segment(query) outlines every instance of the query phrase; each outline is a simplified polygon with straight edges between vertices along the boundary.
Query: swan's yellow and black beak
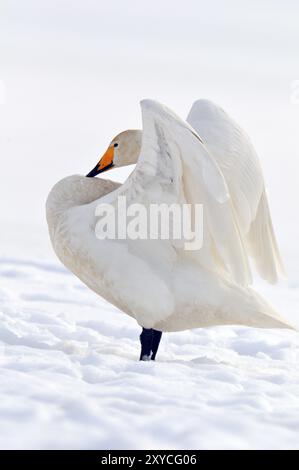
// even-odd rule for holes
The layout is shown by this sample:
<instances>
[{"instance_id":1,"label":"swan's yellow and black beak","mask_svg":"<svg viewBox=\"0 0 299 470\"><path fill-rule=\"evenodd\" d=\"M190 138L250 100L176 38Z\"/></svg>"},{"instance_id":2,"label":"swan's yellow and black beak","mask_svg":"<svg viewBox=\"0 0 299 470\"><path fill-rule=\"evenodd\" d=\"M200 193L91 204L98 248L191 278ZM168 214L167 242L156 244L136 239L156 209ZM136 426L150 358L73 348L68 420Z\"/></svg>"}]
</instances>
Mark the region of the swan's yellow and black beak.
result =
<instances>
[{"instance_id":1,"label":"swan's yellow and black beak","mask_svg":"<svg viewBox=\"0 0 299 470\"><path fill-rule=\"evenodd\" d=\"M107 151L105 153L98 163L86 176L89 177L93 177L113 167L114 153L114 147L112 146L113 147L108 147Z\"/></svg>"}]
</instances>

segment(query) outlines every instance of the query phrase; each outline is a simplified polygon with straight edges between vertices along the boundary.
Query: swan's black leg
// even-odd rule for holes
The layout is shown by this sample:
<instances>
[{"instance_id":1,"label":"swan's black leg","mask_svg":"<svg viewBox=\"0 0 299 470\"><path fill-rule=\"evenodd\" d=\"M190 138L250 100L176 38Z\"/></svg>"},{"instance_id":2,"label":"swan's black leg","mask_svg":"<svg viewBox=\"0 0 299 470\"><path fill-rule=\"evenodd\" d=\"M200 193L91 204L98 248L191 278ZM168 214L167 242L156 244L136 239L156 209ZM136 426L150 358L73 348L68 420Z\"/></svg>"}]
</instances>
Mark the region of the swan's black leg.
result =
<instances>
[{"instance_id":1,"label":"swan's black leg","mask_svg":"<svg viewBox=\"0 0 299 470\"><path fill-rule=\"evenodd\" d=\"M152 344L153 336L153 329L149 329L143 328L142 332L140 336L141 348L140 360L147 361L151 359Z\"/></svg>"},{"instance_id":2,"label":"swan's black leg","mask_svg":"<svg viewBox=\"0 0 299 470\"><path fill-rule=\"evenodd\" d=\"M157 330L153 330L152 346L151 350L152 350L151 360L155 360L156 355L158 350L162 334L162 332Z\"/></svg>"}]
</instances>

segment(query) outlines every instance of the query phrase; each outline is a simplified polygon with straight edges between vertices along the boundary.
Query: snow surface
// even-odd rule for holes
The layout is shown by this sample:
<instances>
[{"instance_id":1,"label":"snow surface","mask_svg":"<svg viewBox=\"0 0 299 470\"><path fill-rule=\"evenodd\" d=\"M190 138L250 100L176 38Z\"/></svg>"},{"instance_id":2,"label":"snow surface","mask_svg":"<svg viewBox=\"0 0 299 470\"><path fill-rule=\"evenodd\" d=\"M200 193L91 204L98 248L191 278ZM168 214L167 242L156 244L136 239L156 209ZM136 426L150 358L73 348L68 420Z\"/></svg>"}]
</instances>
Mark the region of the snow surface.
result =
<instances>
[{"instance_id":1,"label":"snow surface","mask_svg":"<svg viewBox=\"0 0 299 470\"><path fill-rule=\"evenodd\" d=\"M289 277L287 282L274 287L257 282L256 289L292 322L299 324L298 176L299 166L299 105L291 102L292 83L298 79L299 4L291 0L282 2L254 0L246 5L238 0L184 0L154 0L147 2L112 0L105 2L94 0L9 0L0 16L1 64L0 75L0 370L0 448L97 448L199 448L299 448L299 335L292 331L270 331L236 327L213 328L164 335L156 363L139 363L138 327L134 321L106 303L86 288L57 261L49 245L44 208L46 196L56 181L70 174L86 174L93 167L113 136L124 129L140 127L139 101L143 98L154 98L166 104L182 117L186 117L194 99L209 98L224 107L249 133L260 157L267 185L273 221ZM116 170L110 174L116 180Z\"/></svg>"},{"instance_id":2,"label":"snow surface","mask_svg":"<svg viewBox=\"0 0 299 470\"><path fill-rule=\"evenodd\" d=\"M261 330L237 327L222 327L169 334L164 335L156 363L138 362L139 346L138 341L139 329L135 322L85 288L76 278L57 263L24 258L1 258L0 369L1 384L0 401L1 428L0 437L1 448L98 448L157 448L200 449L223 448L298 448L299 410L299 338L297 332L277 330Z\"/></svg>"}]
</instances>

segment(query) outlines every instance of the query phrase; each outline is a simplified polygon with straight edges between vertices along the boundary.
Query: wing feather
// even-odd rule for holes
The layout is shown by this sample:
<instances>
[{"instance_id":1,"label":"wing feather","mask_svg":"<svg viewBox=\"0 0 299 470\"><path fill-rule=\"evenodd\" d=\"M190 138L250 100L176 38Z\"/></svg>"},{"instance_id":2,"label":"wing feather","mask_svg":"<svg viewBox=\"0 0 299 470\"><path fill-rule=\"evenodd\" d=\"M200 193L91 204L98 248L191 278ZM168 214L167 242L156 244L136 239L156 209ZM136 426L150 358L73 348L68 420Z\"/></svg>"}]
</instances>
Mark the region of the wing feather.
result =
<instances>
[{"instance_id":1,"label":"wing feather","mask_svg":"<svg viewBox=\"0 0 299 470\"><path fill-rule=\"evenodd\" d=\"M207 100L199 100L194 103L188 116L187 120L202 138L211 155L215 160L223 173L236 214L236 221L244 245L248 253L253 259L260 276L272 283L276 282L284 270L273 227L265 189L264 179L258 157L248 136L220 107Z\"/></svg>"},{"instance_id":2,"label":"wing feather","mask_svg":"<svg viewBox=\"0 0 299 470\"><path fill-rule=\"evenodd\" d=\"M203 204L204 218L204 246L196 256L197 261L209 269L225 271L227 276L240 284L247 284L250 280L250 272L246 252L236 219L235 212L224 176L217 162L210 153L195 130L166 107L153 100L143 100L141 104L143 124L143 136L141 152L135 170L119 191L125 193L129 202L173 202L194 204L198 203Z\"/></svg>"}]
</instances>

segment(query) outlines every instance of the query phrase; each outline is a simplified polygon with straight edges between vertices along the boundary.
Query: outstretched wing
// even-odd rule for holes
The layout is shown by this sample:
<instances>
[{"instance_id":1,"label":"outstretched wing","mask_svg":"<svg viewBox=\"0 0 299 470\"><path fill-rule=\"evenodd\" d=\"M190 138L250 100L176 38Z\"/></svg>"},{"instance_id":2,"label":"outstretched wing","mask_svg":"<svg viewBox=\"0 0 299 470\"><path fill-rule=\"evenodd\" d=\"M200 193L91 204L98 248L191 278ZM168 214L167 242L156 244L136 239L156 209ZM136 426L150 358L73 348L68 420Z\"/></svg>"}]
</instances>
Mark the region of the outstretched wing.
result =
<instances>
[{"instance_id":1,"label":"outstretched wing","mask_svg":"<svg viewBox=\"0 0 299 470\"><path fill-rule=\"evenodd\" d=\"M207 100L198 100L193 105L187 119L188 123L198 132L210 154L217 163L225 179L233 205L240 234L247 251L252 257L260 276L274 284L284 271L272 224L262 172L256 152L247 134L218 106Z\"/></svg>"},{"instance_id":2,"label":"outstretched wing","mask_svg":"<svg viewBox=\"0 0 299 470\"><path fill-rule=\"evenodd\" d=\"M141 102L143 126L142 149L135 170L121 188L108 197L114 198L119 195L126 195L128 202L159 203L176 203L203 204L204 226L203 247L194 257L203 266L214 271L218 270L224 272L235 281L241 284L247 284L251 278L246 253L240 233L231 199L225 179L218 165L194 129L170 110L156 101L146 100Z\"/></svg>"}]
</instances>

